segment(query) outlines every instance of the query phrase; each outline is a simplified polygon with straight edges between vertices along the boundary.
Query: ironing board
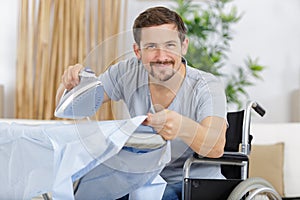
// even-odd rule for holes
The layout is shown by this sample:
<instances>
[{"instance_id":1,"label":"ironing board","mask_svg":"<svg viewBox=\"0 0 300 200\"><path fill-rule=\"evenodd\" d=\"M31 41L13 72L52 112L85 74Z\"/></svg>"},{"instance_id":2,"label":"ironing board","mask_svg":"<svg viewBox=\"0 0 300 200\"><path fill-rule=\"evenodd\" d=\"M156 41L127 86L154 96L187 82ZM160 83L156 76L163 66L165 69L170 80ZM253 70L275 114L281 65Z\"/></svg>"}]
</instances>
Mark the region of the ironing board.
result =
<instances>
[{"instance_id":1,"label":"ironing board","mask_svg":"<svg viewBox=\"0 0 300 200\"><path fill-rule=\"evenodd\" d=\"M73 181L77 180L97 166L118 154L128 139L139 125L143 122L146 116L139 116L131 119L115 121L90 122L79 124L64 124L60 122L49 124L30 125L15 123L0 122L0 179L4 184L0 188L0 199L30 199L34 197L47 192L51 192L53 199L74 199L73 192ZM163 168L169 159L167 157L164 159L160 159L161 162L158 168Z\"/></svg>"}]
</instances>

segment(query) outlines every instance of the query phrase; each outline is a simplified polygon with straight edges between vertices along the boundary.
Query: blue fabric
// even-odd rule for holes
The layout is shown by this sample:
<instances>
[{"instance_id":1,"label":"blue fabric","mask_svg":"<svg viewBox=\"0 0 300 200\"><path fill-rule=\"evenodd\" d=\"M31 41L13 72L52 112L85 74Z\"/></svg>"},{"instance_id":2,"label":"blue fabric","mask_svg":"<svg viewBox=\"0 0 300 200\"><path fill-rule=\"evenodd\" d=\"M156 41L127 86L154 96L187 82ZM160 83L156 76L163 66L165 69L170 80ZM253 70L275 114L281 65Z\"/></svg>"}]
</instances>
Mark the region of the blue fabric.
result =
<instances>
[{"instance_id":1,"label":"blue fabric","mask_svg":"<svg viewBox=\"0 0 300 200\"><path fill-rule=\"evenodd\" d=\"M182 182L178 182L178 183L171 184L167 184L162 200L180 200L182 197Z\"/></svg>"},{"instance_id":2,"label":"blue fabric","mask_svg":"<svg viewBox=\"0 0 300 200\"><path fill-rule=\"evenodd\" d=\"M134 191L145 185L151 185L152 180L159 174L165 165L170 159L170 146L168 142L164 147L144 153L137 153L129 151L123 149L117 154L87 173L86 175L81 178L78 188L75 194L75 199L78 200L88 199L99 200L105 199L106 200L114 200Z\"/></svg>"}]
</instances>

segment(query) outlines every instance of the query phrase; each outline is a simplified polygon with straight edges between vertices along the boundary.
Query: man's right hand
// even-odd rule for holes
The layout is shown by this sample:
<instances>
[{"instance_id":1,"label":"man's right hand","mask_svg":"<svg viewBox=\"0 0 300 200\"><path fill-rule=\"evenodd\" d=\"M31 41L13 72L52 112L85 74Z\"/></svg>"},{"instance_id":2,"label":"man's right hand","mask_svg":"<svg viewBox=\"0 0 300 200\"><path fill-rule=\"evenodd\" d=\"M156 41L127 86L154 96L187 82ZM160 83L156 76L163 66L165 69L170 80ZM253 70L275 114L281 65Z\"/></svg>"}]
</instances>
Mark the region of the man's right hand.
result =
<instances>
[{"instance_id":1,"label":"man's right hand","mask_svg":"<svg viewBox=\"0 0 300 200\"><path fill-rule=\"evenodd\" d=\"M83 65L79 64L75 64L77 65L70 66L65 70L63 75L62 76L62 83L64 87L64 89L70 90L74 87L78 85L80 81L79 76L79 72L84 68Z\"/></svg>"},{"instance_id":2,"label":"man's right hand","mask_svg":"<svg viewBox=\"0 0 300 200\"><path fill-rule=\"evenodd\" d=\"M79 73L84 67L84 66L80 64L75 64L77 65L70 66L65 70L63 76L62 74L61 83L56 93L56 105L58 105L60 99L63 94L65 89L67 90L71 90L73 88L77 85L78 85L80 81L79 77Z\"/></svg>"}]
</instances>

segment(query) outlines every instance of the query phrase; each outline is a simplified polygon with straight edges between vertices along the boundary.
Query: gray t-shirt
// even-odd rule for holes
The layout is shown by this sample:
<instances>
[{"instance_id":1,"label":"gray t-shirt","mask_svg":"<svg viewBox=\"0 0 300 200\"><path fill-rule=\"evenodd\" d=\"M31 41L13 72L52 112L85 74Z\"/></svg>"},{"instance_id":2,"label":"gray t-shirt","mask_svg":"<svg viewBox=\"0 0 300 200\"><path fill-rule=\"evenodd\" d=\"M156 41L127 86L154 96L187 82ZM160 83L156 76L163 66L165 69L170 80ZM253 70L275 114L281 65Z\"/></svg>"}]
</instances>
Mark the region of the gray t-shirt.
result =
<instances>
[{"instance_id":1,"label":"gray t-shirt","mask_svg":"<svg viewBox=\"0 0 300 200\"><path fill-rule=\"evenodd\" d=\"M190 118L197 122L201 122L205 118L209 116L216 116L226 118L226 99L223 86L219 80L213 75L190 67L186 65L186 76L176 96L167 109L175 111L182 115ZM104 73L99 78L104 86L105 91L110 98L115 101L123 100L127 106L131 117L147 114L149 112L154 112L150 92L148 85L148 73L141 62L137 58L132 58L118 63L112 66ZM168 183L174 183L182 180L182 168L185 160L193 154L193 152L181 139L175 139L171 141L171 161L162 172L161 175ZM224 178L221 174L219 166L210 166L202 164L196 169L192 171L191 175L204 178ZM183 62L186 63L186 62L183 58Z\"/></svg>"}]
</instances>

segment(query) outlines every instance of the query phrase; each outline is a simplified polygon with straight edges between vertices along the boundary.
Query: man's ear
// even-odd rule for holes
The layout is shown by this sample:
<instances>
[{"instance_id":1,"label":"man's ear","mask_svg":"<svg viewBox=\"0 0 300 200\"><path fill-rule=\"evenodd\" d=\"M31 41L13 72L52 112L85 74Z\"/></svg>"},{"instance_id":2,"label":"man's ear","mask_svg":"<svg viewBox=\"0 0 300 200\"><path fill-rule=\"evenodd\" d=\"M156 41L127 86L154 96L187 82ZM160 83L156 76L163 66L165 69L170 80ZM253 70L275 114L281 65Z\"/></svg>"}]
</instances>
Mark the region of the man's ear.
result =
<instances>
[{"instance_id":1,"label":"man's ear","mask_svg":"<svg viewBox=\"0 0 300 200\"><path fill-rule=\"evenodd\" d=\"M182 47L181 51L182 55L186 55L188 48L189 41L187 37L186 37L182 43Z\"/></svg>"},{"instance_id":2,"label":"man's ear","mask_svg":"<svg viewBox=\"0 0 300 200\"><path fill-rule=\"evenodd\" d=\"M141 58L141 54L139 45L136 43L133 44L133 49L136 56L139 61Z\"/></svg>"}]
</instances>

